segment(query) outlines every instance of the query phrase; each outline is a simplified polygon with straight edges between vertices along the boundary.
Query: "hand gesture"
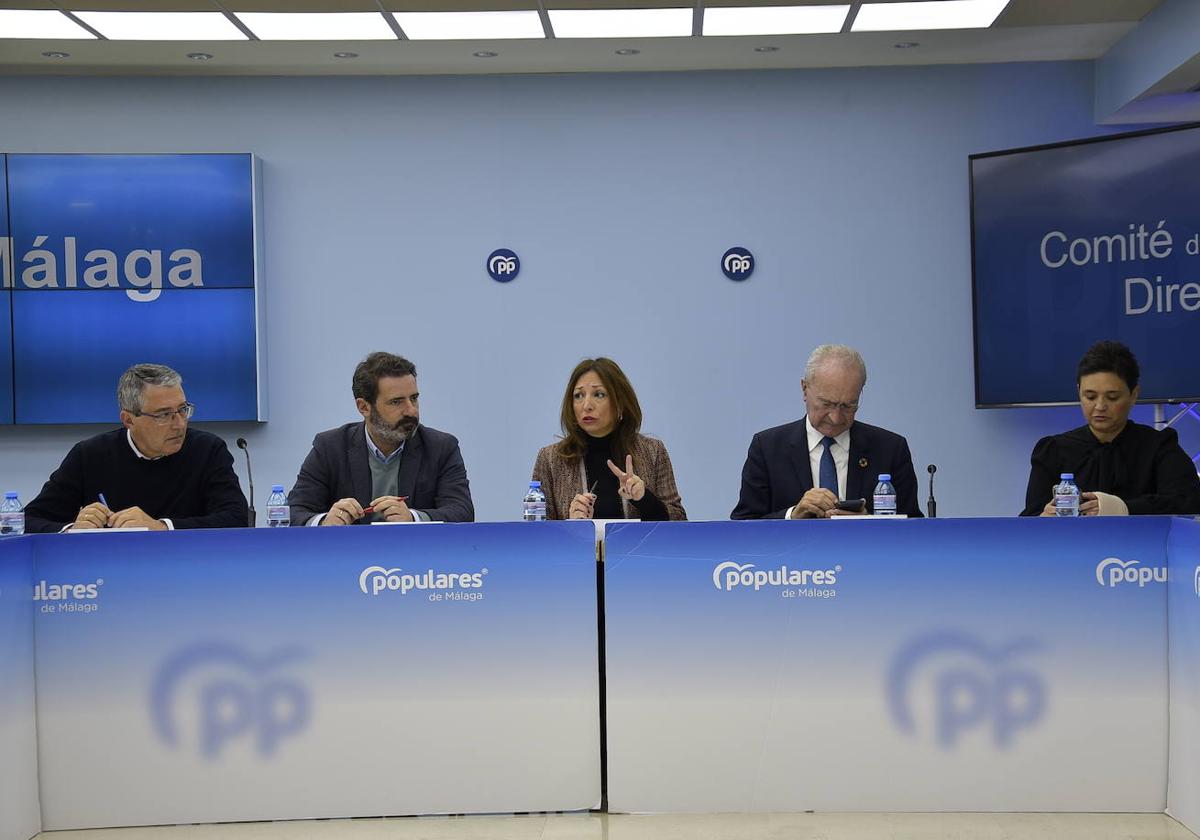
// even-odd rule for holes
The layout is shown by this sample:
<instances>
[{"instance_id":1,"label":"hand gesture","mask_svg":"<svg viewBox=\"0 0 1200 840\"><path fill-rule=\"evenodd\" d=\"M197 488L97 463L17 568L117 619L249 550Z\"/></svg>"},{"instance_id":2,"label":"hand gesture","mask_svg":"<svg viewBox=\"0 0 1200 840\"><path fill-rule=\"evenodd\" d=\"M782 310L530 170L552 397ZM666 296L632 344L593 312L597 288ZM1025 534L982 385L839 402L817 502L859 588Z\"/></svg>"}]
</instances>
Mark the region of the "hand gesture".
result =
<instances>
[{"instance_id":1,"label":"hand gesture","mask_svg":"<svg viewBox=\"0 0 1200 840\"><path fill-rule=\"evenodd\" d=\"M624 472L611 460L607 461L608 468L618 479L618 493L621 498L636 502L642 500L646 489L644 480L634 473L632 455L626 455Z\"/></svg>"}]
</instances>

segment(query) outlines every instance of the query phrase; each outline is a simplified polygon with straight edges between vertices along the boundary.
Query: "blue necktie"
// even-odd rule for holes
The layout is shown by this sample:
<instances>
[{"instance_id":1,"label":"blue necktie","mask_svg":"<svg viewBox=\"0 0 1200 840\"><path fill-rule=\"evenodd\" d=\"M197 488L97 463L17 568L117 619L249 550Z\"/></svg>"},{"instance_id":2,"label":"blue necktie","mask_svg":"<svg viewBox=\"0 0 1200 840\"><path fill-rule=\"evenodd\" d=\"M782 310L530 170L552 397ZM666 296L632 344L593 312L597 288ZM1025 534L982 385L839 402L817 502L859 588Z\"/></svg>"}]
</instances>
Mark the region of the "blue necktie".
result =
<instances>
[{"instance_id":1,"label":"blue necktie","mask_svg":"<svg viewBox=\"0 0 1200 840\"><path fill-rule=\"evenodd\" d=\"M831 491L834 495L838 497L838 478L835 463L830 448L835 442L834 438L826 436L820 441L824 448L819 465L819 473L820 487Z\"/></svg>"}]
</instances>

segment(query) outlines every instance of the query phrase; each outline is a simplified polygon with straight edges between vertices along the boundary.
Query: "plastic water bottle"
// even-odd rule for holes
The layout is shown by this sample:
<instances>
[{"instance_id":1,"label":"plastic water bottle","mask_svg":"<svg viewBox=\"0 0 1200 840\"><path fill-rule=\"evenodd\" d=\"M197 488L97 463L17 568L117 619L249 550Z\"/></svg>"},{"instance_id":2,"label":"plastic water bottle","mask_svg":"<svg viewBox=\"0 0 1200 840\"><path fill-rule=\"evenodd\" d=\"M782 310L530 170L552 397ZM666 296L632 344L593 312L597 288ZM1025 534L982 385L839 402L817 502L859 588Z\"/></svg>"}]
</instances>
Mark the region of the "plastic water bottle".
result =
<instances>
[{"instance_id":1,"label":"plastic water bottle","mask_svg":"<svg viewBox=\"0 0 1200 840\"><path fill-rule=\"evenodd\" d=\"M1054 487L1054 499L1056 515L1060 517L1079 517L1080 491L1074 480L1073 473L1061 473L1060 478L1060 483Z\"/></svg>"},{"instance_id":2,"label":"plastic water bottle","mask_svg":"<svg viewBox=\"0 0 1200 840\"><path fill-rule=\"evenodd\" d=\"M531 481L528 491L523 500L523 521L544 521L546 517L546 498L541 488L540 481Z\"/></svg>"},{"instance_id":3,"label":"plastic water bottle","mask_svg":"<svg viewBox=\"0 0 1200 840\"><path fill-rule=\"evenodd\" d=\"M17 492L13 491L7 491L3 502L0 506L0 534L7 535L20 535L25 533L25 514Z\"/></svg>"},{"instance_id":4,"label":"plastic water bottle","mask_svg":"<svg viewBox=\"0 0 1200 840\"><path fill-rule=\"evenodd\" d=\"M874 514L878 516L885 515L897 515L896 491L892 483L890 474L880 474L878 482L874 490L873 499L873 506Z\"/></svg>"},{"instance_id":5,"label":"plastic water bottle","mask_svg":"<svg viewBox=\"0 0 1200 840\"><path fill-rule=\"evenodd\" d=\"M274 484L267 503L267 519L269 527L288 527L290 523L290 508L282 485Z\"/></svg>"}]
</instances>

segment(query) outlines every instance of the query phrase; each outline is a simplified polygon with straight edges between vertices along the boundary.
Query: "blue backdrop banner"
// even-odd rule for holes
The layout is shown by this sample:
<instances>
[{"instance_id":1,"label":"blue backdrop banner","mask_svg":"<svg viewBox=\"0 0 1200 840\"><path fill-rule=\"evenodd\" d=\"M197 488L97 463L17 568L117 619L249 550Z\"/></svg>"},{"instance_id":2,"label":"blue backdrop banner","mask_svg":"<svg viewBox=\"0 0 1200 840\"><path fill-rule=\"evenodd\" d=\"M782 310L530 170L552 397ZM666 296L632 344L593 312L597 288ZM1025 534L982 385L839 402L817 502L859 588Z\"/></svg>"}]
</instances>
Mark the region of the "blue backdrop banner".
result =
<instances>
[{"instance_id":1,"label":"blue backdrop banner","mask_svg":"<svg viewBox=\"0 0 1200 840\"><path fill-rule=\"evenodd\" d=\"M1193 198L1200 189L1200 128L1193 127L971 157L976 397L977 406L1075 402L1075 364L1089 345L1100 339L1118 339L1131 347L1142 365L1142 401L1199 398L1200 384L1192 366L1180 362L1194 357L1200 334L1200 208Z\"/></svg>"},{"instance_id":2,"label":"blue backdrop banner","mask_svg":"<svg viewBox=\"0 0 1200 840\"><path fill-rule=\"evenodd\" d=\"M966 810L971 811L1162 811L1166 786L1166 518L1112 520L936 520L618 524L607 528L605 556L609 802L618 811Z\"/></svg>"},{"instance_id":3,"label":"blue backdrop banner","mask_svg":"<svg viewBox=\"0 0 1200 840\"><path fill-rule=\"evenodd\" d=\"M595 537L591 522L239 530L158 534L82 534L39 538L36 569L38 718L45 830L103 826L365 815L572 810L597 806L600 796Z\"/></svg>"},{"instance_id":4,"label":"blue backdrop banner","mask_svg":"<svg viewBox=\"0 0 1200 840\"><path fill-rule=\"evenodd\" d=\"M118 374L133 363L149 361L167 363L180 371L199 420L263 420L259 395L256 234L256 166L251 155L7 155L8 231L0 240L0 258L12 311L1 338L12 359L5 398L11 407L8 423L111 422L117 414L113 395Z\"/></svg>"}]
</instances>

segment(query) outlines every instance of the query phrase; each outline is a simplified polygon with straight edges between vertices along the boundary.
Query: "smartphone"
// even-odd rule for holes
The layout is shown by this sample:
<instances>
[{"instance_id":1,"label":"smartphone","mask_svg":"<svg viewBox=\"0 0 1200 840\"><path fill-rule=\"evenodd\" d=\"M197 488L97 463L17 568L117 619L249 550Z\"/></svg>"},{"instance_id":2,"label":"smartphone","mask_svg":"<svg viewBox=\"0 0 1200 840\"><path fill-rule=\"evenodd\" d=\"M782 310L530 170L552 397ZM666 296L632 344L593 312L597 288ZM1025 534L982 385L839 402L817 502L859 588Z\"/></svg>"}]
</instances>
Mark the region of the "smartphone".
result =
<instances>
[{"instance_id":1,"label":"smartphone","mask_svg":"<svg viewBox=\"0 0 1200 840\"><path fill-rule=\"evenodd\" d=\"M838 510L850 512L866 512L865 503L865 499L861 498L852 500L840 500L835 504Z\"/></svg>"}]
</instances>

